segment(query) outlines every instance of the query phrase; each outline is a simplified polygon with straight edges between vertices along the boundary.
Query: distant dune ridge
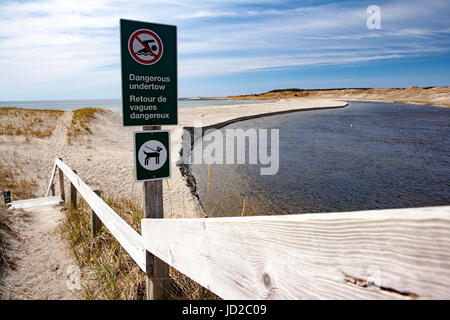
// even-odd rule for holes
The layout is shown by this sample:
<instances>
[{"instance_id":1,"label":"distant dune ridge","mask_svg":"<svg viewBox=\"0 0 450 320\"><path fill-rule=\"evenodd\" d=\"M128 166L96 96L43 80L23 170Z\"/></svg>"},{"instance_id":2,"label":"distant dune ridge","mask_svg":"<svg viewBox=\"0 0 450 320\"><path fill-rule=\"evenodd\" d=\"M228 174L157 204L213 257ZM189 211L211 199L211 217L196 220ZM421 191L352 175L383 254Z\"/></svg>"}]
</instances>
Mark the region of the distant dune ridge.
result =
<instances>
[{"instance_id":1,"label":"distant dune ridge","mask_svg":"<svg viewBox=\"0 0 450 320\"><path fill-rule=\"evenodd\" d=\"M266 99L303 98L313 99L317 98L330 99L359 100L370 100L405 103L406 102L450 107L450 89L448 86L444 87L425 87L423 88L415 86L405 88L347 88L325 89L278 89L263 93L234 96L228 96L229 99L247 100Z\"/></svg>"}]
</instances>

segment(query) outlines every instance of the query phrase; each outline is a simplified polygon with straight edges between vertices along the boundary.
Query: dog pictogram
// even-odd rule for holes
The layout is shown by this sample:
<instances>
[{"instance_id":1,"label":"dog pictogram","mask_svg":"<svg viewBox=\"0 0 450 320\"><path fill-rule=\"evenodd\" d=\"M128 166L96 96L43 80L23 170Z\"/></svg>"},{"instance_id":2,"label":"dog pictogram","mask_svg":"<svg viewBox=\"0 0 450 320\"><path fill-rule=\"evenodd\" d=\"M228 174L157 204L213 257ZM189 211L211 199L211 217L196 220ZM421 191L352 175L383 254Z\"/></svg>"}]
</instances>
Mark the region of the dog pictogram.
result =
<instances>
[{"instance_id":1,"label":"dog pictogram","mask_svg":"<svg viewBox=\"0 0 450 320\"><path fill-rule=\"evenodd\" d=\"M168 156L167 148L158 140L148 140L140 146L138 153L138 160L142 168L149 171L154 171L159 169L166 163Z\"/></svg>"},{"instance_id":2,"label":"dog pictogram","mask_svg":"<svg viewBox=\"0 0 450 320\"><path fill-rule=\"evenodd\" d=\"M146 130L144 131L134 131L134 148L135 170L135 182L158 180L168 178L170 177L171 166L170 159L170 131L164 130Z\"/></svg>"},{"instance_id":3,"label":"dog pictogram","mask_svg":"<svg viewBox=\"0 0 450 320\"><path fill-rule=\"evenodd\" d=\"M160 163L160 153L163 149L162 148L158 146L155 150L146 146L144 147L146 148L153 151L154 152L149 152L143 151L146 156L145 161L145 165L148 165L149 161L151 158L155 158L155 163L158 164Z\"/></svg>"}]
</instances>

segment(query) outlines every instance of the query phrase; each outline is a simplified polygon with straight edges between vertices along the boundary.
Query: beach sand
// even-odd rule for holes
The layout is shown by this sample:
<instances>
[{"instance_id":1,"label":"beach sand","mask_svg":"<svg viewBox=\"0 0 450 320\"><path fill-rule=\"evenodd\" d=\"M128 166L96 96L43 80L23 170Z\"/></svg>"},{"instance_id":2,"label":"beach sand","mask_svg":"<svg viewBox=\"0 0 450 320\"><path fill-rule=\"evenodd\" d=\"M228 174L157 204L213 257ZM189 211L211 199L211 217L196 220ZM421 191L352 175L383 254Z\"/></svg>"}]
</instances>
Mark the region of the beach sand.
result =
<instances>
[{"instance_id":1,"label":"beach sand","mask_svg":"<svg viewBox=\"0 0 450 320\"><path fill-rule=\"evenodd\" d=\"M37 180L36 198L45 195L55 158L60 157L68 165L93 189L100 189L104 194L132 198L142 203L143 184L134 182L133 141L133 131L140 131L142 127L123 127L121 115L107 111L96 113L95 118L89 125L92 134L85 133L68 143L67 131L72 119L73 112L63 112L50 120L44 119L41 125L51 127L51 135L41 138L19 135L0 135L0 160L5 167L19 168L23 178ZM65 289L62 272L73 262L70 257L69 249L64 247L63 242L55 231L64 216L62 212L59 217L52 213L20 220L15 226L22 242L13 244L11 250L19 250L25 246L26 255L17 253L19 259L24 260L18 266L18 270L7 270L4 280L10 287L10 292L20 291L21 295L8 295L13 298L37 298L46 299L77 298L73 294ZM346 106L346 102L321 99L308 100L293 99L267 103L244 105L216 106L179 109L180 125L161 128L171 130L171 178L163 181L164 195L164 214L166 218L181 218L204 217L205 213L199 203L177 165L180 161L180 154L183 131L181 127L191 127L195 125L212 126L228 123L238 119L266 114L311 109ZM29 117L24 115L31 111L23 110L7 115L0 121L12 123L17 128L30 126ZM69 186L66 181L66 198L69 198ZM49 258L53 260L54 264L48 263ZM60 272L57 277L54 272Z\"/></svg>"},{"instance_id":2,"label":"beach sand","mask_svg":"<svg viewBox=\"0 0 450 320\"><path fill-rule=\"evenodd\" d=\"M78 270L77 264L71 253L66 247L57 230L64 217L59 208L42 207L34 209L32 213L27 210L11 213L14 217L14 221L10 225L16 233L18 237L10 237L5 253L13 263L10 270L6 268L5 276L0 276L0 300L6 300L38 299L53 300L81 299L81 291L72 284L68 287L66 283L68 275L72 274Z\"/></svg>"}]
</instances>

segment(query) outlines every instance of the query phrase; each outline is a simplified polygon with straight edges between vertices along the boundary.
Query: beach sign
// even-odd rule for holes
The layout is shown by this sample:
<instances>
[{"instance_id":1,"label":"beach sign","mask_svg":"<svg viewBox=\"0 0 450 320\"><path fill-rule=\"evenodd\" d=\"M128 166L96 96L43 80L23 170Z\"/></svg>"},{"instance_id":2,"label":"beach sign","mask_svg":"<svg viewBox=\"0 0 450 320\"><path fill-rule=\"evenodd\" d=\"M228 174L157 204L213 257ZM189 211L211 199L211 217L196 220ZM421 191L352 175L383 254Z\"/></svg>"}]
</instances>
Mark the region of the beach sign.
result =
<instances>
[{"instance_id":1,"label":"beach sign","mask_svg":"<svg viewBox=\"0 0 450 320\"><path fill-rule=\"evenodd\" d=\"M137 182L159 180L170 177L170 132L163 130L153 130L151 131L138 131L134 132L134 151L135 173L135 181Z\"/></svg>"},{"instance_id":2,"label":"beach sign","mask_svg":"<svg viewBox=\"0 0 450 320\"><path fill-rule=\"evenodd\" d=\"M11 192L9 191L4 191L3 194L4 199L4 203L7 204L11 203Z\"/></svg>"},{"instance_id":3,"label":"beach sign","mask_svg":"<svg viewBox=\"0 0 450 320\"><path fill-rule=\"evenodd\" d=\"M147 126L174 125L178 123L177 90L177 31L176 26L120 19L121 61L123 126Z\"/></svg>"}]
</instances>

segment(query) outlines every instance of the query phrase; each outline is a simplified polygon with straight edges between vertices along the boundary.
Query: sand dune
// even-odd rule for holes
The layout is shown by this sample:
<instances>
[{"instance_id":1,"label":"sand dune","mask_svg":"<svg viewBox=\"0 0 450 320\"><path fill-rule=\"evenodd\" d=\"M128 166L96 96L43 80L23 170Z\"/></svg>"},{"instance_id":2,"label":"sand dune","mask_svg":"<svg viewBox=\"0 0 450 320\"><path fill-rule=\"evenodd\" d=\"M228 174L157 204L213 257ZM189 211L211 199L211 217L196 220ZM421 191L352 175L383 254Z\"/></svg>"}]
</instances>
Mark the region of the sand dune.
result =
<instances>
[{"instance_id":1,"label":"sand dune","mask_svg":"<svg viewBox=\"0 0 450 320\"><path fill-rule=\"evenodd\" d=\"M355 89L336 89L314 90L287 89L277 90L273 90L265 93L227 97L233 99L271 99L294 98L323 99L363 100L368 101L403 102L413 103L427 104L450 107L450 87L436 87L422 88L413 86L406 88L377 88Z\"/></svg>"}]
</instances>

